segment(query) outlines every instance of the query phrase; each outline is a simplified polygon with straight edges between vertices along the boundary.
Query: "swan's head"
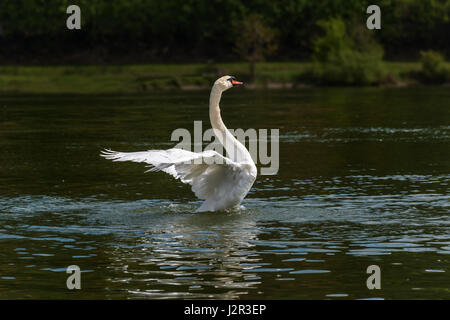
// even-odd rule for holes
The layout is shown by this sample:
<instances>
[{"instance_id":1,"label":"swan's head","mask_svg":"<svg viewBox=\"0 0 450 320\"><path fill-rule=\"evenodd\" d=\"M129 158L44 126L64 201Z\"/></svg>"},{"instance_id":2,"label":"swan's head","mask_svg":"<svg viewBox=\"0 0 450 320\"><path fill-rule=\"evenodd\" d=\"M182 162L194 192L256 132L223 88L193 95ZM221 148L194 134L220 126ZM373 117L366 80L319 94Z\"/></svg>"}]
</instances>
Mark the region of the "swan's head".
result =
<instances>
[{"instance_id":1,"label":"swan's head","mask_svg":"<svg viewBox=\"0 0 450 320\"><path fill-rule=\"evenodd\" d=\"M218 87L223 91L225 91L232 87L237 86L243 85L243 82L237 81L234 76L223 76L215 81L214 86Z\"/></svg>"}]
</instances>

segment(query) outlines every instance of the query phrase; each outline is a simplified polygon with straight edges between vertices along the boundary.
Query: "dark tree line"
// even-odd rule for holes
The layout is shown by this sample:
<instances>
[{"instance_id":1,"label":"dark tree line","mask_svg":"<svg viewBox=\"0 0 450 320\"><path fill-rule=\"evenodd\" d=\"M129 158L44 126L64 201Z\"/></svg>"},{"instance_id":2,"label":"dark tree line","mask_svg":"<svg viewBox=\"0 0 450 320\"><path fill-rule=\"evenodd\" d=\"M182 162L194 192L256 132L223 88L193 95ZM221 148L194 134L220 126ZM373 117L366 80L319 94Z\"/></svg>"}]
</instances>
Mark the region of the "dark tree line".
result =
<instances>
[{"instance_id":1,"label":"dark tree line","mask_svg":"<svg viewBox=\"0 0 450 320\"><path fill-rule=\"evenodd\" d=\"M416 59L421 49L433 49L448 55L450 51L450 0L383 0L377 1L353 0L191 0L0 0L0 63L64 63L77 62L86 63L169 62L236 61L246 58L239 54L243 47L240 27L252 17L259 16L265 35L272 35L270 41L278 50L271 52L270 60L300 60L309 59L314 50L313 45L314 40L322 31L317 21L339 18L349 24L355 23L364 24L367 17L366 9L369 4L378 4L382 12L382 29L374 31L376 40L383 46L386 59ZM66 28L66 8L72 4L80 5L82 17L82 30L70 31Z\"/></svg>"}]
</instances>

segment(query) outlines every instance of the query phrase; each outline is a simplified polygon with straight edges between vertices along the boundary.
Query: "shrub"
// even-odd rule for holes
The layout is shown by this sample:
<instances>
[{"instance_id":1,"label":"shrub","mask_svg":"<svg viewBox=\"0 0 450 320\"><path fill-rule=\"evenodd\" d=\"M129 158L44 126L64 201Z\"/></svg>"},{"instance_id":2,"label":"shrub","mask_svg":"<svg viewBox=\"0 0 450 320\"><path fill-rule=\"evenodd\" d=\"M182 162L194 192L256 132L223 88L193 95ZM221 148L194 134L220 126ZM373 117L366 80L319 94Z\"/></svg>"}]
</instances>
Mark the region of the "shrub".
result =
<instances>
[{"instance_id":1,"label":"shrub","mask_svg":"<svg viewBox=\"0 0 450 320\"><path fill-rule=\"evenodd\" d=\"M359 25L351 30L347 30L346 26L341 18L332 18L332 19L318 22L318 26L326 32L323 36L316 38L313 42L313 57L314 64L307 72L301 75L302 80L323 84L336 85L369 85L379 83L383 75L382 66L383 48L373 40L368 30Z\"/></svg>"},{"instance_id":2,"label":"shrub","mask_svg":"<svg viewBox=\"0 0 450 320\"><path fill-rule=\"evenodd\" d=\"M421 65L421 70L419 76L422 81L426 83L443 83L449 79L449 75L450 71L445 65L445 60L442 54L438 52L431 50L426 51L420 51L421 59L420 57Z\"/></svg>"}]
</instances>

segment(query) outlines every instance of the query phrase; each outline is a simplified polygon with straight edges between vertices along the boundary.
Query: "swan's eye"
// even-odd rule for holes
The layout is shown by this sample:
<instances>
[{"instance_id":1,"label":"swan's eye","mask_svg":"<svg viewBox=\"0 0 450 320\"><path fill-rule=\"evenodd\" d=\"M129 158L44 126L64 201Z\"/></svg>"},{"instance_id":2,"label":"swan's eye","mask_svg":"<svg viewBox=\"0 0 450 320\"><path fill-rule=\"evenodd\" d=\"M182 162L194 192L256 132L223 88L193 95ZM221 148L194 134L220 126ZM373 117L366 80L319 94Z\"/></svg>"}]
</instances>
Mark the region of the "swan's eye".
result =
<instances>
[{"instance_id":1,"label":"swan's eye","mask_svg":"<svg viewBox=\"0 0 450 320\"><path fill-rule=\"evenodd\" d=\"M231 84L234 79L235 81L235 76L234 78L233 76L229 78L226 80L230 81Z\"/></svg>"}]
</instances>

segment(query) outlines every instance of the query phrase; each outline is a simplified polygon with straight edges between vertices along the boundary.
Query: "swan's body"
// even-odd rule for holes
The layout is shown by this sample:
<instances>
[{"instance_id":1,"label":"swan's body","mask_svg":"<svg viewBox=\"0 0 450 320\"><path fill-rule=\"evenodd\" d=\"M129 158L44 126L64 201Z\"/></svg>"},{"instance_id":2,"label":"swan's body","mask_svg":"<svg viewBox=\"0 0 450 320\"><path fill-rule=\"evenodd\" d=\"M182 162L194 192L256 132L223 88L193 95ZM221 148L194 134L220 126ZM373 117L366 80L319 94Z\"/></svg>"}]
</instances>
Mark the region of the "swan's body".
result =
<instances>
[{"instance_id":1,"label":"swan's body","mask_svg":"<svg viewBox=\"0 0 450 320\"><path fill-rule=\"evenodd\" d=\"M197 153L175 148L167 150L153 150L138 152L119 152L108 150L102 151L101 156L114 161L124 161L143 162L153 166L149 171L163 171L182 181L191 185L193 191L198 198L204 200L198 211L214 211L228 209L238 206L248 193L256 178L257 172L256 167L248 151L228 130L222 120L219 105L222 93L235 85L243 84L234 80L234 77L226 76L217 79L211 90L209 112L211 124L215 134L227 152L229 157L225 157L212 150Z\"/></svg>"}]
</instances>

